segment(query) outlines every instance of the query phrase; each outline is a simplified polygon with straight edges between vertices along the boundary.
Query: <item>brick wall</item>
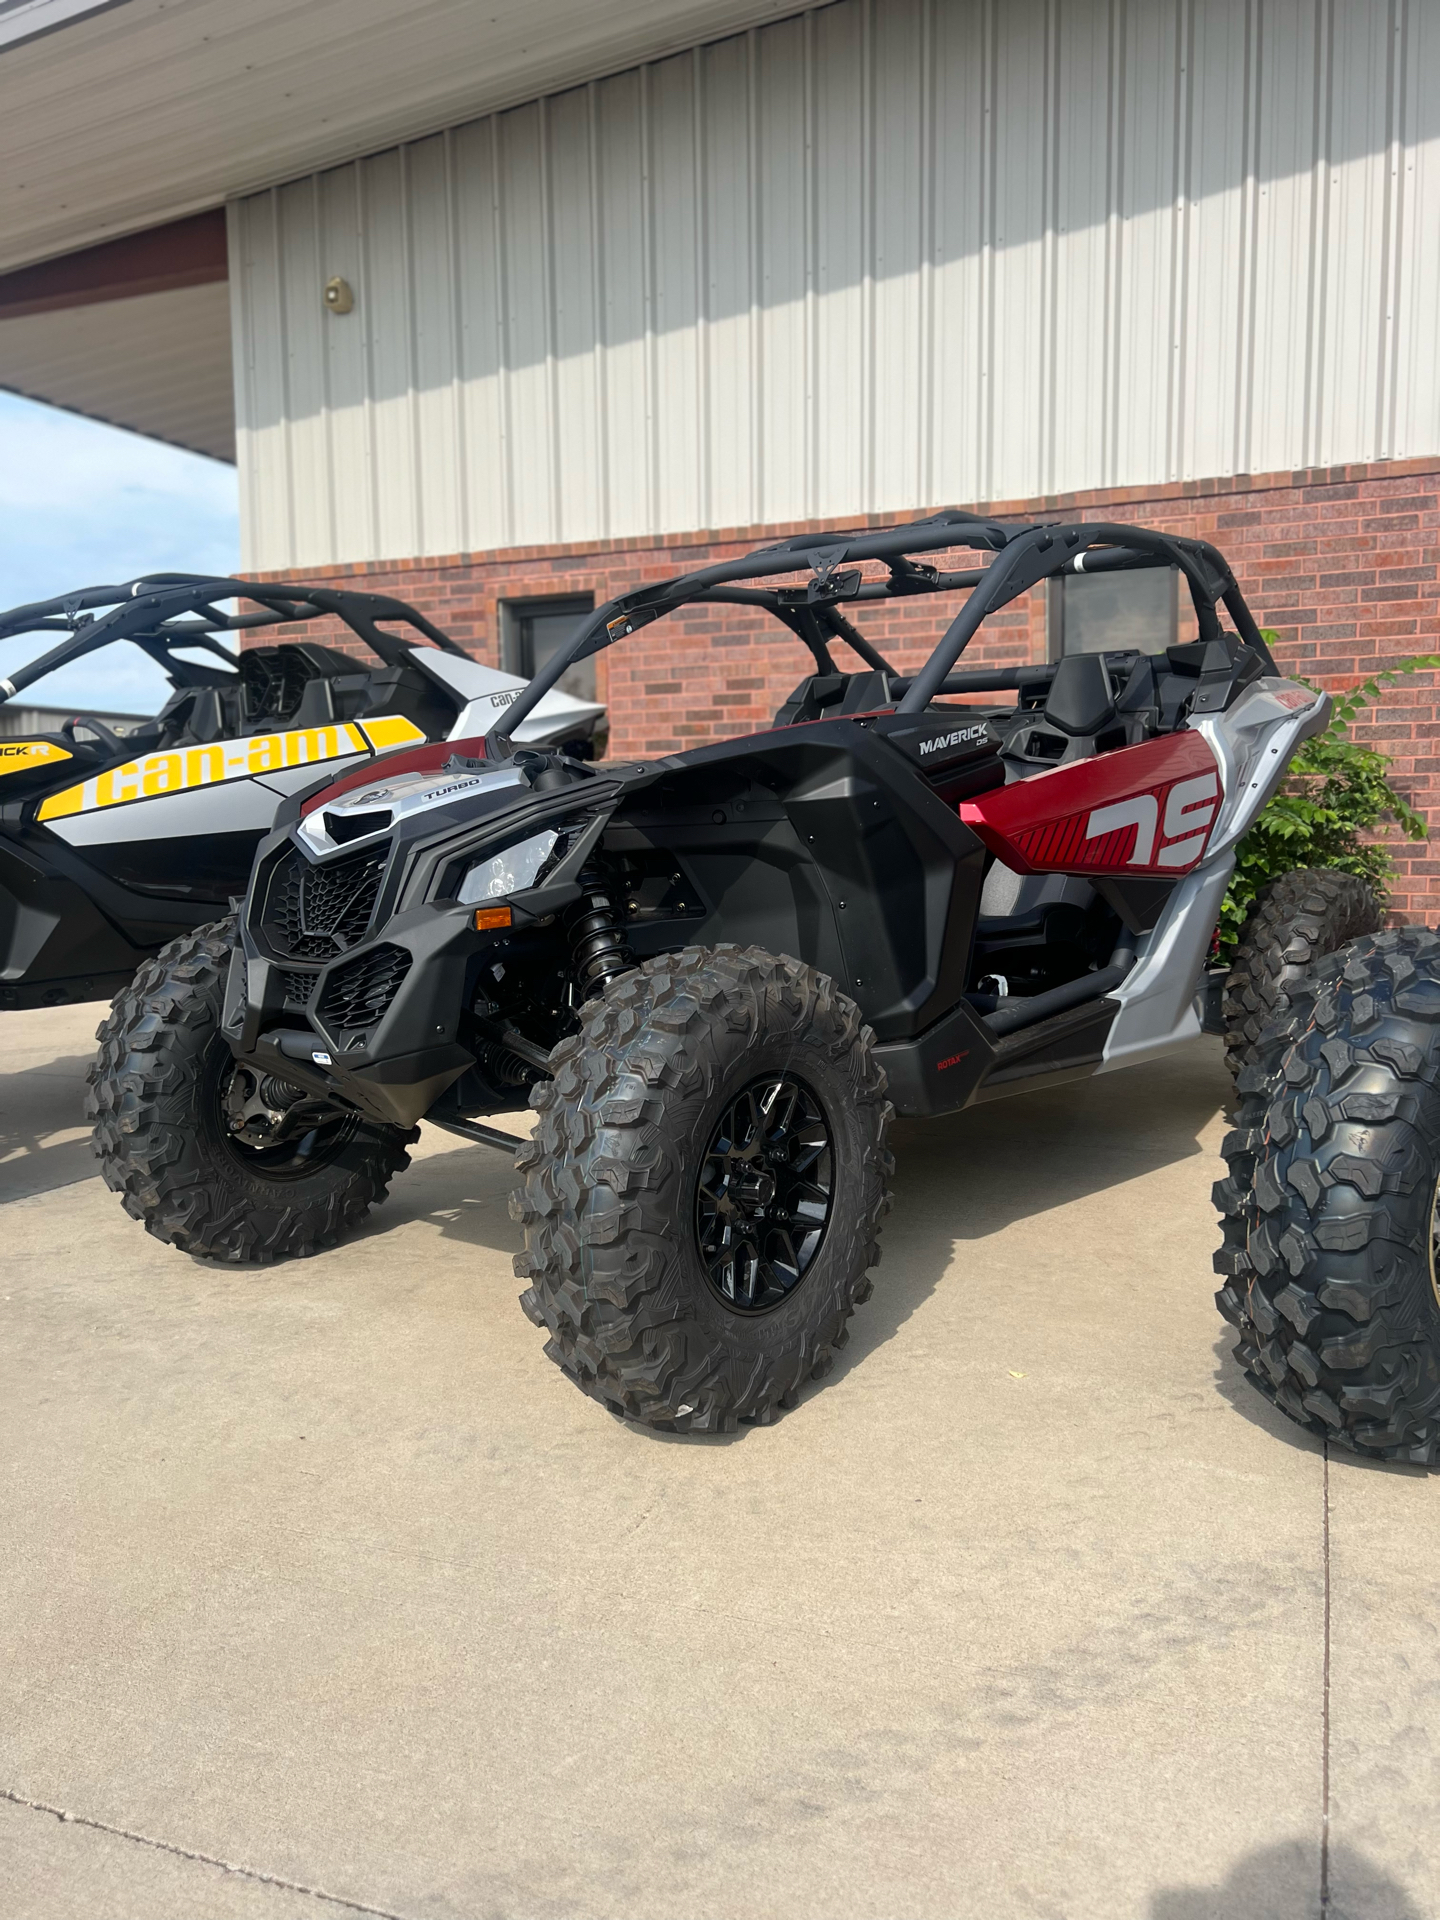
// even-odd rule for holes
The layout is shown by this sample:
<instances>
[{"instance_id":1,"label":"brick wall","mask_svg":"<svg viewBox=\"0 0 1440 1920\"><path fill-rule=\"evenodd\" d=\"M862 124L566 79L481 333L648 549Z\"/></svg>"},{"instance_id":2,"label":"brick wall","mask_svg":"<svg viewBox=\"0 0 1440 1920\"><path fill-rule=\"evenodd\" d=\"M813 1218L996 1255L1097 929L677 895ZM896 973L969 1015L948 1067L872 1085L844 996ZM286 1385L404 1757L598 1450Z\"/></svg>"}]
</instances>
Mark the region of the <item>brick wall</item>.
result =
<instances>
[{"instance_id":1,"label":"brick wall","mask_svg":"<svg viewBox=\"0 0 1440 1920\"><path fill-rule=\"evenodd\" d=\"M1277 631L1281 666L1336 690L1408 655L1440 651L1440 461L1416 461L985 504L995 517L1109 519L1145 524L1211 541L1226 555L1260 624ZM807 656L794 638L741 608L696 607L666 619L597 657L598 693L610 708L612 751L622 758L674 751L762 727L807 668ZM732 557L806 527L796 524L553 548L520 549L314 570L304 578L352 582L409 600L483 661L499 664L499 603L509 599L591 592L598 603L639 584ZM1396 842L1395 915L1432 921L1440 867L1440 675L1426 671L1390 691L1357 734L1393 756L1395 782L1435 825L1434 843ZM860 608L855 622L897 666L914 671L960 604L956 595ZM1005 664L1045 658L1044 600L1042 588L989 621L965 656L967 664ZM883 524L906 515L814 524Z\"/></svg>"}]
</instances>

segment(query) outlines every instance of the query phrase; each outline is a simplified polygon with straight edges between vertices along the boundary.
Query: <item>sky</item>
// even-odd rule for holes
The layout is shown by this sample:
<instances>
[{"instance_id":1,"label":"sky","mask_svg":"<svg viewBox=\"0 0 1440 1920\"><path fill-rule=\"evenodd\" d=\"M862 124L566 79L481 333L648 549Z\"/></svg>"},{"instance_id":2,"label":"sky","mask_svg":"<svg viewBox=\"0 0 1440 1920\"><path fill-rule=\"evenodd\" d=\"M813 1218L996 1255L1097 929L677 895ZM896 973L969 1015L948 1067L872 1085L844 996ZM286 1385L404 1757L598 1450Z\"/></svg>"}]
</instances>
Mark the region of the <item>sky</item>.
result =
<instances>
[{"instance_id":1,"label":"sky","mask_svg":"<svg viewBox=\"0 0 1440 1920\"><path fill-rule=\"evenodd\" d=\"M0 391L0 609L161 570L234 575L239 565L237 477L234 467ZM123 643L38 682L20 696L27 701L103 711L146 713L156 711L170 690L161 673L134 648ZM0 640L0 677L56 641L16 639Z\"/></svg>"}]
</instances>

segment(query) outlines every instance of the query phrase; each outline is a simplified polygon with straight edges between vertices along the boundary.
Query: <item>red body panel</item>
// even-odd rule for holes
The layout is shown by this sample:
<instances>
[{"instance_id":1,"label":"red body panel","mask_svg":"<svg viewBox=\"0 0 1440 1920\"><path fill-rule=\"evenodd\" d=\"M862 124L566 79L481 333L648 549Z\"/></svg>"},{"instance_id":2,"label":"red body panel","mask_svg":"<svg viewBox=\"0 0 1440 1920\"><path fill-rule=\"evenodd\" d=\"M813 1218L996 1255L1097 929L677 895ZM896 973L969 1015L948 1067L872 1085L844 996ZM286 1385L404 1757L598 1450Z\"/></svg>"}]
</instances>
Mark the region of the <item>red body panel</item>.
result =
<instances>
[{"instance_id":1,"label":"red body panel","mask_svg":"<svg viewBox=\"0 0 1440 1920\"><path fill-rule=\"evenodd\" d=\"M333 782L303 802L300 810L302 817L323 806L331 804L344 793L366 785L377 784L382 778L412 772L440 771L452 757L479 759L485 758L485 740L479 736L466 740L449 740L393 749L376 755L362 765L336 777Z\"/></svg>"},{"instance_id":2,"label":"red body panel","mask_svg":"<svg viewBox=\"0 0 1440 1920\"><path fill-rule=\"evenodd\" d=\"M986 793L959 806L960 817L1009 868L1022 873L1102 871L1172 879L1190 871L1202 857L1222 798L1218 764L1201 734L1184 731L1059 767Z\"/></svg>"}]
</instances>

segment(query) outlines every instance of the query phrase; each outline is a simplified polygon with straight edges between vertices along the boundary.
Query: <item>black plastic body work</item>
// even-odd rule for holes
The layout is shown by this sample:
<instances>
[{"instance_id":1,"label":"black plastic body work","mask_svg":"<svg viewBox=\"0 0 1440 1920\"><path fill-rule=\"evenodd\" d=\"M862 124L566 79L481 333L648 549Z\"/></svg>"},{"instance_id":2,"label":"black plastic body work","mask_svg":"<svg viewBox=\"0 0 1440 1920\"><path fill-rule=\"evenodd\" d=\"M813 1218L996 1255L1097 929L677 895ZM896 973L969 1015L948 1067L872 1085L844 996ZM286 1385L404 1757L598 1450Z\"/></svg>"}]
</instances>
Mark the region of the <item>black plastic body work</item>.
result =
<instances>
[{"instance_id":1,"label":"black plastic body work","mask_svg":"<svg viewBox=\"0 0 1440 1920\"><path fill-rule=\"evenodd\" d=\"M598 831L624 784L576 768L575 785L547 795L512 789L457 799L413 817L381 842L348 846L320 861L308 861L290 829L304 797L290 801L258 854L242 927L243 947L229 980L224 1021L234 1052L317 1092L337 1092L371 1118L411 1125L462 1075L479 1076L465 1111L499 1111L524 1105L524 1097L485 1079L465 1025L482 965L523 967L528 980L552 943L545 937L558 911L580 897L576 883L533 890L510 932L477 934L472 906L457 904L453 894L455 856L493 821L508 841L580 817ZM353 871L378 857L379 865L355 905L359 936L302 933L295 940L275 909L276 894L291 878ZM362 1029L347 1028L334 1017L348 975L383 948L407 957L391 971L383 1014ZM336 947L329 955L307 950L305 943L329 937ZM558 978L557 998L544 1012L559 1018ZM316 1052L329 1056L325 1069L315 1067Z\"/></svg>"},{"instance_id":2,"label":"black plastic body work","mask_svg":"<svg viewBox=\"0 0 1440 1920\"><path fill-rule=\"evenodd\" d=\"M609 977L659 954L731 943L794 958L834 979L872 1027L894 1105L903 1114L937 1114L1018 1089L1088 1076L1100 1061L1119 1003L1109 996L1175 889L1166 877L1037 890L1033 903L985 911L992 854L959 815L964 803L1065 762L1173 734L1193 711L1220 712L1274 666L1222 559L1210 548L1133 528L1014 528L953 513L902 528L808 537L633 594L600 609L486 738L485 757L434 768L432 789L384 792L356 774L290 800L258 855L225 1004L226 1034L239 1059L379 1120L401 1125L521 1108L586 997ZM814 665L766 731L650 762L593 767L513 748L511 730L566 665L693 601L738 602L767 609L809 649ZM1195 598L1201 641L1151 658L1131 651L1075 664L955 671L955 658L985 613L1081 559L1088 568L1180 566ZM856 606L873 599L974 589L921 675L900 675L851 624ZM367 893L325 953L312 946L322 909L368 857ZM962 544L999 554L988 569L949 574L915 557ZM502 897L509 924L477 926L476 908ZM945 696L1013 695L1016 705L946 705ZM804 585L740 586L739 580L808 573ZM315 915L275 904L310 886ZM861 670L841 672L830 644L856 652ZM1237 631L1222 634L1215 608L1223 600ZM867 559L887 569L882 579L861 575ZM512 857L524 873L495 879Z\"/></svg>"}]
</instances>

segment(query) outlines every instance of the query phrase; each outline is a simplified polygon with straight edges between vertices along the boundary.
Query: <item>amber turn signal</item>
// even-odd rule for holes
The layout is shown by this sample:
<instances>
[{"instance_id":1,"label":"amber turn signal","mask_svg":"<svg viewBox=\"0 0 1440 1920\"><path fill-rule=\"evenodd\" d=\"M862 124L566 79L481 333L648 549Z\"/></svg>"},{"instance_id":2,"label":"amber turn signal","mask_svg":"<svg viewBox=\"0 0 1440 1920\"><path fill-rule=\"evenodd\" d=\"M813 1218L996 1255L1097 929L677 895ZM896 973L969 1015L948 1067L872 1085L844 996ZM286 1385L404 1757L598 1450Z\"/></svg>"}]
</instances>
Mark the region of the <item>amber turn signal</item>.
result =
<instances>
[{"instance_id":1,"label":"amber turn signal","mask_svg":"<svg viewBox=\"0 0 1440 1920\"><path fill-rule=\"evenodd\" d=\"M507 906L477 907L474 917L475 930L482 931L511 927L512 922L511 909Z\"/></svg>"}]
</instances>

